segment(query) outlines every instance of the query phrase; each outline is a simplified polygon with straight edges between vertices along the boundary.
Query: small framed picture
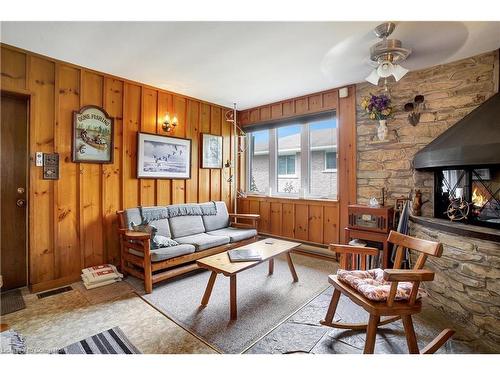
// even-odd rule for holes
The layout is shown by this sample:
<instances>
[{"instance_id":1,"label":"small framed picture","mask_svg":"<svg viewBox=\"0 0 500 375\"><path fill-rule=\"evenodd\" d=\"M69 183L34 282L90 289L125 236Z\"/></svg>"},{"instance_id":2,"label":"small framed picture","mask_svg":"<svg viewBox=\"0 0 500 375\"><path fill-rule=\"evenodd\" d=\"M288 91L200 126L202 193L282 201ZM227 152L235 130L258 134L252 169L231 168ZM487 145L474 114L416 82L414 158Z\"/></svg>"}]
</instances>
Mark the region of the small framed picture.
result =
<instances>
[{"instance_id":1,"label":"small framed picture","mask_svg":"<svg viewBox=\"0 0 500 375\"><path fill-rule=\"evenodd\" d=\"M138 167L137 174L138 178L173 179L187 179L191 178L191 140L187 139L146 133L138 133L138 158L137 156Z\"/></svg>"},{"instance_id":2,"label":"small framed picture","mask_svg":"<svg viewBox=\"0 0 500 375\"><path fill-rule=\"evenodd\" d=\"M73 113L73 128L72 151L72 161L82 163L113 163L113 156L114 152L113 143L113 118L110 117L105 110L97 106L89 105L81 108L80 110Z\"/></svg>"},{"instance_id":3,"label":"small framed picture","mask_svg":"<svg viewBox=\"0 0 500 375\"><path fill-rule=\"evenodd\" d=\"M211 169L223 168L222 151L223 147L222 143L224 138L221 136L203 133L201 135L201 168L213 168Z\"/></svg>"}]
</instances>

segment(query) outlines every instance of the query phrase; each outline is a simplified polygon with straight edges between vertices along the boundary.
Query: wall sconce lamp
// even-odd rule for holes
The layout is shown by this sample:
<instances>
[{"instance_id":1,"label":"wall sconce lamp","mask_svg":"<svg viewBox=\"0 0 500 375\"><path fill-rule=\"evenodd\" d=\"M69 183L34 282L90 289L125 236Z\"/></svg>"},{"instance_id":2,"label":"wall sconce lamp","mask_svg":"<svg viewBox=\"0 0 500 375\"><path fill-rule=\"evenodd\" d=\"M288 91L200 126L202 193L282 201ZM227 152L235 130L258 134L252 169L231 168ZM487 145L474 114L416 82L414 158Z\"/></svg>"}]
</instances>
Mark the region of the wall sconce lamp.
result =
<instances>
[{"instance_id":1,"label":"wall sconce lamp","mask_svg":"<svg viewBox=\"0 0 500 375\"><path fill-rule=\"evenodd\" d=\"M409 112L408 117L408 121L411 125L415 126L419 123L421 114L420 111L423 106L424 100L424 96L422 95L416 95L413 102L406 103L404 107L405 112Z\"/></svg>"},{"instance_id":2,"label":"wall sconce lamp","mask_svg":"<svg viewBox=\"0 0 500 375\"><path fill-rule=\"evenodd\" d=\"M165 132L169 132L173 131L178 124L178 120L176 116L174 114L174 116L171 120L169 113L167 113L165 117L165 119L162 125L162 128Z\"/></svg>"}]
</instances>

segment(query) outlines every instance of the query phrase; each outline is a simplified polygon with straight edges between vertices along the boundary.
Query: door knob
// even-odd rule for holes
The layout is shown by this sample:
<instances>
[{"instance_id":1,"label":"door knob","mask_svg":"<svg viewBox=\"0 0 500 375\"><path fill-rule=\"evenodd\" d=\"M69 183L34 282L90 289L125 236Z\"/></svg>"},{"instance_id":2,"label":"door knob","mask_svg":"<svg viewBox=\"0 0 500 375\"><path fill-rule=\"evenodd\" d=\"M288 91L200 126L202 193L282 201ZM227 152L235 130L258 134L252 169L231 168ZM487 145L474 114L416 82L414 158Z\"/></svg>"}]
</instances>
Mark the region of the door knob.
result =
<instances>
[{"instance_id":1,"label":"door knob","mask_svg":"<svg viewBox=\"0 0 500 375\"><path fill-rule=\"evenodd\" d=\"M19 207L24 207L26 203L27 202L23 199L19 199L16 201L16 205Z\"/></svg>"},{"instance_id":2,"label":"door knob","mask_svg":"<svg viewBox=\"0 0 500 375\"><path fill-rule=\"evenodd\" d=\"M24 194L25 190L23 187L18 187L17 189L17 193L20 194Z\"/></svg>"}]
</instances>

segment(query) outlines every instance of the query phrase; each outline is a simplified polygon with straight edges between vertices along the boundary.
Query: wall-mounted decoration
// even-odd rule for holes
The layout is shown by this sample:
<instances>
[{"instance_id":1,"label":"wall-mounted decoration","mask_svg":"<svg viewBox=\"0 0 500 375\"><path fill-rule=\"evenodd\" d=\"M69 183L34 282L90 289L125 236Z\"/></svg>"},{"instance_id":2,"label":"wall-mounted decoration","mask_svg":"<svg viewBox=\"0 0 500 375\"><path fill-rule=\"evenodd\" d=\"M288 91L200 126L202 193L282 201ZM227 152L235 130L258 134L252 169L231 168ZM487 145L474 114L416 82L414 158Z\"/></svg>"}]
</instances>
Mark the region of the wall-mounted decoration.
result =
<instances>
[{"instance_id":1,"label":"wall-mounted decoration","mask_svg":"<svg viewBox=\"0 0 500 375\"><path fill-rule=\"evenodd\" d=\"M169 132L173 131L178 124L178 121L177 116L174 116L171 120L170 115L167 111L164 120L162 124L162 128L165 132Z\"/></svg>"},{"instance_id":2,"label":"wall-mounted decoration","mask_svg":"<svg viewBox=\"0 0 500 375\"><path fill-rule=\"evenodd\" d=\"M50 154L44 153L43 156L43 179L48 180L59 180L59 153L54 153Z\"/></svg>"},{"instance_id":3,"label":"wall-mounted decoration","mask_svg":"<svg viewBox=\"0 0 500 375\"><path fill-rule=\"evenodd\" d=\"M222 136L215 135L202 133L201 136L201 151L202 155L201 162L201 168L223 168L222 153L222 144L223 140Z\"/></svg>"},{"instance_id":4,"label":"wall-mounted decoration","mask_svg":"<svg viewBox=\"0 0 500 375\"><path fill-rule=\"evenodd\" d=\"M377 135L380 141L386 140L388 132L388 129L386 123L387 119L393 115L393 109L391 105L391 100L386 94L378 95L369 94L371 96L362 98L361 106L365 111L368 115L370 119L379 121L379 125L377 129Z\"/></svg>"},{"instance_id":5,"label":"wall-mounted decoration","mask_svg":"<svg viewBox=\"0 0 500 375\"><path fill-rule=\"evenodd\" d=\"M73 129L72 152L72 162L97 163L113 163L113 119L103 109L96 106L89 105L81 108L80 110L73 113Z\"/></svg>"},{"instance_id":6,"label":"wall-mounted decoration","mask_svg":"<svg viewBox=\"0 0 500 375\"><path fill-rule=\"evenodd\" d=\"M138 178L153 178L176 179L189 179L191 176L191 140L182 138L144 133L138 133L138 169L137 174Z\"/></svg>"},{"instance_id":7,"label":"wall-mounted decoration","mask_svg":"<svg viewBox=\"0 0 500 375\"><path fill-rule=\"evenodd\" d=\"M421 114L420 111L422 109L424 101L424 96L422 95L418 95L414 97L414 102L410 102L405 104L404 109L407 112L409 112L408 117L408 121L411 125L415 126L419 123Z\"/></svg>"}]
</instances>

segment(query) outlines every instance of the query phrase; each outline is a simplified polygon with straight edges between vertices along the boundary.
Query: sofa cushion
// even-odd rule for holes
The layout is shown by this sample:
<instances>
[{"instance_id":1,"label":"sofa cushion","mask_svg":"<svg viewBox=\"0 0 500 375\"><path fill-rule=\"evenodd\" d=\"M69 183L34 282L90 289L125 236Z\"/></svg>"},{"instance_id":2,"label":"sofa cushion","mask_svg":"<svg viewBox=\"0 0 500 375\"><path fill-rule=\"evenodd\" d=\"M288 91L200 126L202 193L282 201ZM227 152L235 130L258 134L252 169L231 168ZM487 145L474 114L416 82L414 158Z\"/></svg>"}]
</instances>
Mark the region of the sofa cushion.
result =
<instances>
[{"instance_id":1,"label":"sofa cushion","mask_svg":"<svg viewBox=\"0 0 500 375\"><path fill-rule=\"evenodd\" d=\"M161 236L168 237L172 237L171 233L168 219L162 219L158 220L150 221L149 225L153 226L153 227L157 228L157 230L156 234Z\"/></svg>"},{"instance_id":2,"label":"sofa cushion","mask_svg":"<svg viewBox=\"0 0 500 375\"><path fill-rule=\"evenodd\" d=\"M240 228L229 227L207 232L208 235L225 236L230 238L230 242L232 243L240 241L251 238L257 235L257 231L254 229L246 229Z\"/></svg>"},{"instance_id":3,"label":"sofa cushion","mask_svg":"<svg viewBox=\"0 0 500 375\"><path fill-rule=\"evenodd\" d=\"M205 232L205 226L204 228L202 217L193 215L189 215L187 216L181 216L173 217L169 219L171 233L173 238L177 240L178 237L183 237L197 234Z\"/></svg>"},{"instance_id":4,"label":"sofa cushion","mask_svg":"<svg viewBox=\"0 0 500 375\"><path fill-rule=\"evenodd\" d=\"M151 258L153 262L156 262L176 257L180 256L194 253L196 249L193 245L187 244L181 244L176 246L166 247L151 250ZM129 249L129 253L142 257L143 253L139 251L133 249Z\"/></svg>"},{"instance_id":5,"label":"sofa cushion","mask_svg":"<svg viewBox=\"0 0 500 375\"><path fill-rule=\"evenodd\" d=\"M230 243L230 238L226 236L221 236L211 235L204 233L197 234L174 239L181 244L191 244L196 247L196 251L200 251L214 247Z\"/></svg>"},{"instance_id":6,"label":"sofa cushion","mask_svg":"<svg viewBox=\"0 0 500 375\"><path fill-rule=\"evenodd\" d=\"M383 279L384 270L378 268L365 271L361 270L347 270L339 269L337 272L338 279L355 289L369 299L373 301L387 301L392 283ZM399 282L398 285L395 300L409 300L413 284L413 282ZM420 298L422 290L419 289L417 298Z\"/></svg>"},{"instance_id":7,"label":"sofa cushion","mask_svg":"<svg viewBox=\"0 0 500 375\"><path fill-rule=\"evenodd\" d=\"M217 211L216 215L207 215L203 216L203 221L206 231L207 232L217 230L223 228L229 227L229 216L227 208L225 202L221 201L215 202Z\"/></svg>"},{"instance_id":8,"label":"sofa cushion","mask_svg":"<svg viewBox=\"0 0 500 375\"><path fill-rule=\"evenodd\" d=\"M142 217L142 216L138 207L133 207L135 208L130 208L125 210L124 213L124 223L126 228L131 229L132 229L132 223L138 224L143 222Z\"/></svg>"}]
</instances>

